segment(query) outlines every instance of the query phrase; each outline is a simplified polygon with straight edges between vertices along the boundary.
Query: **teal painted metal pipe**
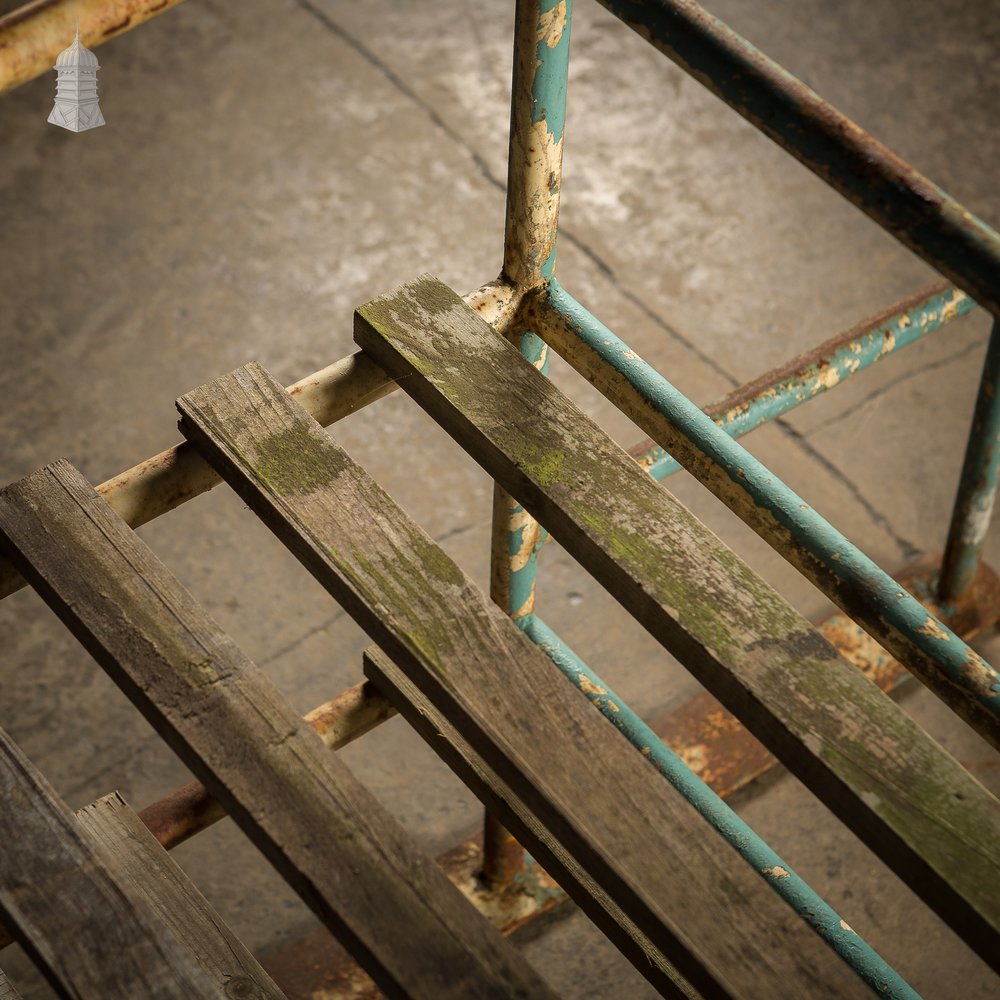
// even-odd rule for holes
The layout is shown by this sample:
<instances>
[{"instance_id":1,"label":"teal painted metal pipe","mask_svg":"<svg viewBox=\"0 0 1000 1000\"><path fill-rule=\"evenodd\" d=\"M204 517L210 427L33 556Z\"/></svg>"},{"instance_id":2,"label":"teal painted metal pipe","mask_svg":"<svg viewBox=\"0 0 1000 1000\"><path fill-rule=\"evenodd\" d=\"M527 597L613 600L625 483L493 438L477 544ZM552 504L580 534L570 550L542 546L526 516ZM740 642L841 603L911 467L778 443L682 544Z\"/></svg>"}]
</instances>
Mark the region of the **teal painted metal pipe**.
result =
<instances>
[{"instance_id":1,"label":"teal painted metal pipe","mask_svg":"<svg viewBox=\"0 0 1000 1000\"><path fill-rule=\"evenodd\" d=\"M508 562L507 613L516 620L533 610L537 570L540 525L518 503L511 511L510 528L507 541ZM521 335L520 348L522 355L544 375L548 374L548 346L534 333L526 332Z\"/></svg>"},{"instance_id":2,"label":"teal painted metal pipe","mask_svg":"<svg viewBox=\"0 0 1000 1000\"><path fill-rule=\"evenodd\" d=\"M544 338L650 433L746 522L986 738L1000 749L1000 679L994 669L847 539L599 321L553 280L535 310L535 323Z\"/></svg>"},{"instance_id":3,"label":"teal painted metal pipe","mask_svg":"<svg viewBox=\"0 0 1000 1000\"><path fill-rule=\"evenodd\" d=\"M515 18L515 37L503 274L518 288L531 288L552 275L554 265L561 182L572 5L571 0L517 0Z\"/></svg>"},{"instance_id":4,"label":"teal painted metal pipe","mask_svg":"<svg viewBox=\"0 0 1000 1000\"><path fill-rule=\"evenodd\" d=\"M938 594L943 602L955 601L968 589L977 573L983 546L992 515L1000 465L1000 337L1000 320L995 319L985 360L943 561Z\"/></svg>"},{"instance_id":5,"label":"teal painted metal pipe","mask_svg":"<svg viewBox=\"0 0 1000 1000\"><path fill-rule=\"evenodd\" d=\"M907 1000L917 1000L919 995L721 799L716 793L697 777L607 685L538 616L530 615L520 621L521 628L553 661L559 668L657 769L740 854L783 899L790 904L879 996Z\"/></svg>"},{"instance_id":6,"label":"teal painted metal pipe","mask_svg":"<svg viewBox=\"0 0 1000 1000\"><path fill-rule=\"evenodd\" d=\"M731 437L736 439L777 418L816 396L833 388L860 371L912 344L951 321L975 309L977 304L963 292L953 286L943 290L923 295L915 303L862 325L862 329L838 337L754 380L715 404L705 408L705 412ZM654 478L661 481L683 467L656 444L637 458Z\"/></svg>"},{"instance_id":7,"label":"teal painted metal pipe","mask_svg":"<svg viewBox=\"0 0 1000 1000\"><path fill-rule=\"evenodd\" d=\"M938 187L718 19L691 0L599 0L608 9L908 247L996 315L1000 315L1000 235Z\"/></svg>"}]
</instances>

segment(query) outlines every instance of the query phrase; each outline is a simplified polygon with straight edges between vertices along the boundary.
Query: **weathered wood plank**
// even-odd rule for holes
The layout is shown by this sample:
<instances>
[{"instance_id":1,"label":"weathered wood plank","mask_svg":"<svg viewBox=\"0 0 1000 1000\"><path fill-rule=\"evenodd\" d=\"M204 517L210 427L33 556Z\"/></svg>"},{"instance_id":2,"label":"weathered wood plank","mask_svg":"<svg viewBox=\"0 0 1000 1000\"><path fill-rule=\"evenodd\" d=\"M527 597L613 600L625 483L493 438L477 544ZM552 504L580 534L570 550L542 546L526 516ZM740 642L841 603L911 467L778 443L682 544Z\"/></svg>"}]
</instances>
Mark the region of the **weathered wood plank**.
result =
<instances>
[{"instance_id":1,"label":"weathered wood plank","mask_svg":"<svg viewBox=\"0 0 1000 1000\"><path fill-rule=\"evenodd\" d=\"M515 950L478 914L428 857L417 851L399 825L281 697L277 690L71 465L59 461L0 492L0 530L19 569L238 824L389 996L418 998L547 997L552 995Z\"/></svg>"},{"instance_id":2,"label":"weathered wood plank","mask_svg":"<svg viewBox=\"0 0 1000 1000\"><path fill-rule=\"evenodd\" d=\"M664 489L658 486L599 428L442 284L427 276L360 308L356 314L355 340L493 476L566 546L571 553L734 714L996 969L1000 963L1000 803L886 697L837 654L816 630Z\"/></svg>"},{"instance_id":3,"label":"weathered wood plank","mask_svg":"<svg viewBox=\"0 0 1000 1000\"><path fill-rule=\"evenodd\" d=\"M114 858L117 869L146 900L175 937L195 959L217 986L218 996L252 997L256 1000L284 1000L284 995L191 881L145 826L137 815L117 793L112 793L76 811L78 824Z\"/></svg>"},{"instance_id":4,"label":"weathered wood plank","mask_svg":"<svg viewBox=\"0 0 1000 1000\"><path fill-rule=\"evenodd\" d=\"M572 887L572 896L598 926L615 928L620 949L636 967L644 967L646 977L662 995L697 1000L703 996L690 985L649 938L561 845L516 794L469 744L426 695L377 646L366 649L363 659L365 674L387 695L393 704L435 751L494 813L562 887Z\"/></svg>"},{"instance_id":5,"label":"weathered wood plank","mask_svg":"<svg viewBox=\"0 0 1000 1000\"><path fill-rule=\"evenodd\" d=\"M135 1000L136 996L174 1000L178 997L221 997L221 991L172 935L143 897L135 893L110 856L79 827L73 814L5 732L0 729L0 918L61 996L109 1000Z\"/></svg>"},{"instance_id":6,"label":"weathered wood plank","mask_svg":"<svg viewBox=\"0 0 1000 1000\"><path fill-rule=\"evenodd\" d=\"M680 794L660 779L519 630L281 388L259 365L251 365L181 398L182 431L315 576L405 672L541 822L599 894L588 909L600 919L608 896L638 931L699 990L711 996L772 997L786 991L800 997L865 995L862 984L708 826ZM637 939L611 919L601 925L631 958Z\"/></svg>"}]
</instances>

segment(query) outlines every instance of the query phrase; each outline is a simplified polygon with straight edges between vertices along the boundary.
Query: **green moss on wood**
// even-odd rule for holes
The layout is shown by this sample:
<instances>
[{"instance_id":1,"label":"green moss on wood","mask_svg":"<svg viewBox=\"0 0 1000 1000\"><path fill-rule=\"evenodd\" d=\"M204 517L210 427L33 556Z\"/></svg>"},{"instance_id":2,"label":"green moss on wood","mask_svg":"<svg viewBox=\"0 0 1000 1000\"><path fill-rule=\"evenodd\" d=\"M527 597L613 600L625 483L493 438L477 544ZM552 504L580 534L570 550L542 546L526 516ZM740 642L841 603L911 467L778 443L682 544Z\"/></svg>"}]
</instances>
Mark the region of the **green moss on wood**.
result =
<instances>
[{"instance_id":1,"label":"green moss on wood","mask_svg":"<svg viewBox=\"0 0 1000 1000\"><path fill-rule=\"evenodd\" d=\"M257 474L263 483L271 487L277 495L288 494L306 495L313 493L334 481L346 467L346 462L338 453L328 450L320 452L317 442L309 426L302 421L264 437L256 443L257 458L254 463Z\"/></svg>"}]
</instances>

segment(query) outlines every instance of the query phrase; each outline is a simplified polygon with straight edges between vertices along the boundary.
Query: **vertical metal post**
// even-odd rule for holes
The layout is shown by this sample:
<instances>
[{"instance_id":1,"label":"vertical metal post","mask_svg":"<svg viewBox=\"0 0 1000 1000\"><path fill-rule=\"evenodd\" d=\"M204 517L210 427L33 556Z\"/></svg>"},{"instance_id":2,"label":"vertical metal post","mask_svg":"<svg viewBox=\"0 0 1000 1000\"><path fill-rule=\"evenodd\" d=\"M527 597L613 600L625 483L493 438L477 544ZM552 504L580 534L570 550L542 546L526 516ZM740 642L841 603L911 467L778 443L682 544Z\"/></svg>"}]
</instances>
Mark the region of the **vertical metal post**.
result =
<instances>
[{"instance_id":1,"label":"vertical metal post","mask_svg":"<svg viewBox=\"0 0 1000 1000\"><path fill-rule=\"evenodd\" d=\"M947 540L938 589L940 600L944 603L955 601L967 590L976 575L993 508L1000 467L1000 320L995 318L992 328Z\"/></svg>"},{"instance_id":2,"label":"vertical metal post","mask_svg":"<svg viewBox=\"0 0 1000 1000\"><path fill-rule=\"evenodd\" d=\"M514 57L503 276L523 292L548 280L554 268L560 191L571 12L571 0L517 0L515 19ZM491 597L516 620L524 619L534 610L538 525L516 500L496 485L494 493L491 563ZM522 862L523 851L495 818L487 811L484 828L483 879L498 889L510 883ZM519 345L523 355L545 374L547 370L547 346L534 333L522 332Z\"/></svg>"}]
</instances>

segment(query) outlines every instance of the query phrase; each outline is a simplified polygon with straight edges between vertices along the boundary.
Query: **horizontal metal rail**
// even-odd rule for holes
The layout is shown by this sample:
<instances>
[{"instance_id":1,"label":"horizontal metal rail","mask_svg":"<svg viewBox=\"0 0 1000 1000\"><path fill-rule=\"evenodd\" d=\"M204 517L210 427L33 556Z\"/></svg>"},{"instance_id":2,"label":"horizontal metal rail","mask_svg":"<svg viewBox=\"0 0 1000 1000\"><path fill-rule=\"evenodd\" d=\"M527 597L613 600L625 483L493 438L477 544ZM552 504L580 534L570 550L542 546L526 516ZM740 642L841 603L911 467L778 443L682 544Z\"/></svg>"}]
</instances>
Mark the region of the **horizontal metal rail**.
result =
<instances>
[{"instance_id":1,"label":"horizontal metal rail","mask_svg":"<svg viewBox=\"0 0 1000 1000\"><path fill-rule=\"evenodd\" d=\"M940 597L945 601L955 601L965 592L975 577L992 515L1000 470L1000 334L1000 320L995 319L984 364L955 503L949 529L940 580Z\"/></svg>"},{"instance_id":2,"label":"horizontal metal rail","mask_svg":"<svg viewBox=\"0 0 1000 1000\"><path fill-rule=\"evenodd\" d=\"M958 288L947 283L936 285L907 298L889 309L745 384L702 410L736 440L839 384L845 379L910 345L949 322L976 308L976 303ZM650 438L629 449L629 453L657 480L663 480L683 467ZM530 317L532 300L528 300L525 311Z\"/></svg>"},{"instance_id":3,"label":"horizontal metal rail","mask_svg":"<svg viewBox=\"0 0 1000 1000\"><path fill-rule=\"evenodd\" d=\"M56 56L72 42L79 21L81 41L90 49L137 26L179 4L183 0L34 0L0 18L0 93L18 86L54 68Z\"/></svg>"},{"instance_id":4,"label":"horizontal metal rail","mask_svg":"<svg viewBox=\"0 0 1000 1000\"><path fill-rule=\"evenodd\" d=\"M396 713L396 709L367 681L358 684L308 713L304 718L330 749L339 749L368 732ZM226 812L199 782L194 781L178 789L139 813L140 818L165 849L172 849L194 834L212 825L226 816ZM0 950L14 941L0 924Z\"/></svg>"},{"instance_id":5,"label":"horizontal metal rail","mask_svg":"<svg viewBox=\"0 0 1000 1000\"><path fill-rule=\"evenodd\" d=\"M1000 315L1000 235L877 140L718 19L690 0L599 0L608 9L881 226L996 315Z\"/></svg>"},{"instance_id":6,"label":"horizontal metal rail","mask_svg":"<svg viewBox=\"0 0 1000 1000\"><path fill-rule=\"evenodd\" d=\"M519 625L553 662L691 804L711 825L820 936L881 996L910 1000L919 1000L919 995L818 895L705 783L587 666L564 641L534 614L519 620Z\"/></svg>"},{"instance_id":7,"label":"horizontal metal rail","mask_svg":"<svg viewBox=\"0 0 1000 1000\"><path fill-rule=\"evenodd\" d=\"M182 442L100 484L97 488L116 512L132 527L138 527L216 486L222 480L187 442ZM294 383L287 390L322 425L327 426L393 391L397 385L363 353L358 352ZM514 321L522 295L510 285L492 281L466 296L465 301L501 333ZM0 599L25 586L23 579L6 559L0 557Z\"/></svg>"},{"instance_id":8,"label":"horizontal metal rail","mask_svg":"<svg viewBox=\"0 0 1000 1000\"><path fill-rule=\"evenodd\" d=\"M994 669L830 524L599 321L554 281L533 293L536 299L532 311L538 333L592 384L655 439L752 528L988 740L1000 748L1000 679Z\"/></svg>"}]
</instances>

